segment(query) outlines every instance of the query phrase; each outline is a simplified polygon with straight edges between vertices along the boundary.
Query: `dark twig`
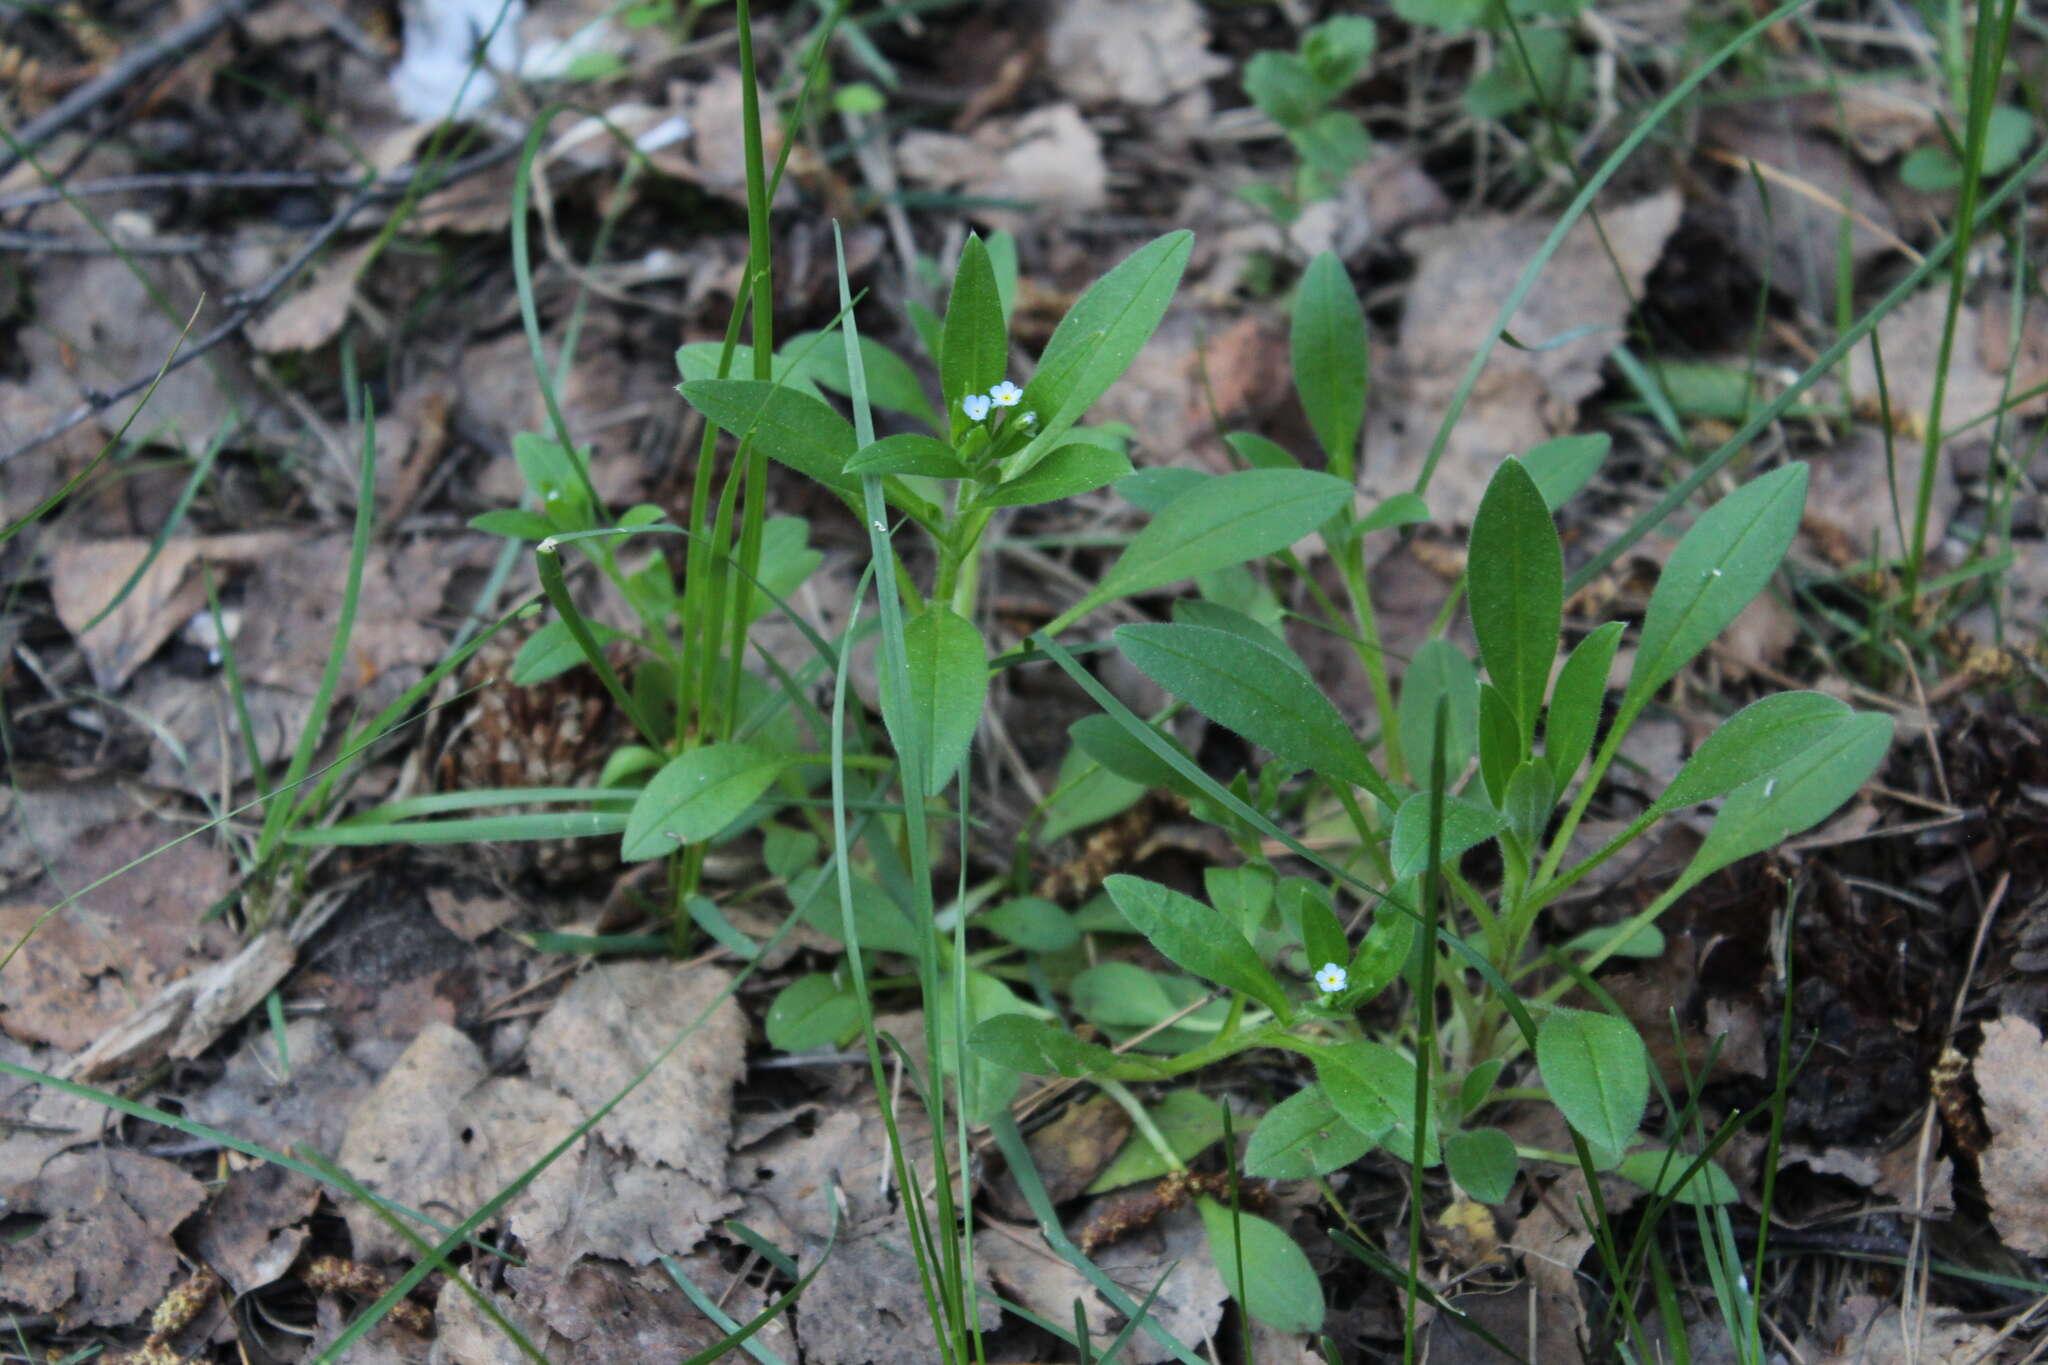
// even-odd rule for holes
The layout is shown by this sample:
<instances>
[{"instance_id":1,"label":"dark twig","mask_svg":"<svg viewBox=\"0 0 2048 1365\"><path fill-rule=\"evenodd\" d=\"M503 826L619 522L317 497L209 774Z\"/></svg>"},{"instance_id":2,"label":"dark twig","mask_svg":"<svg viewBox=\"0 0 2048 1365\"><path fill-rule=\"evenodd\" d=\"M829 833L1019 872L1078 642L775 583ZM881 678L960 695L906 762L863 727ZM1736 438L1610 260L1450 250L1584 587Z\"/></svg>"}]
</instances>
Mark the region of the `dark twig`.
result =
<instances>
[{"instance_id":1,"label":"dark twig","mask_svg":"<svg viewBox=\"0 0 2048 1365\"><path fill-rule=\"evenodd\" d=\"M117 194L163 192L205 193L228 190L309 189L357 190L364 187L364 177L361 173L339 172L256 171L252 172L188 171L117 176L0 196L0 212L17 211L67 199L80 199Z\"/></svg>"},{"instance_id":2,"label":"dark twig","mask_svg":"<svg viewBox=\"0 0 2048 1365\"><path fill-rule=\"evenodd\" d=\"M241 235L234 239L181 236L148 238L139 240L109 240L0 229L0 251L33 254L72 256L100 255L173 256L193 255L258 241L277 241L295 239L300 234L283 232Z\"/></svg>"},{"instance_id":3,"label":"dark twig","mask_svg":"<svg viewBox=\"0 0 2048 1365\"><path fill-rule=\"evenodd\" d=\"M519 143L509 143L458 162L443 172L434 167L423 168L401 182L385 181L355 194L276 271L252 289L227 297L230 316L220 325L181 350L162 372L167 374L203 356L239 332L250 321L365 208L377 201L406 195L419 175L434 175L434 188L441 188L509 159L519 151ZM158 377L154 370L107 392L87 391L87 401L0 455L2 465L67 432L106 408L149 387Z\"/></svg>"},{"instance_id":4,"label":"dark twig","mask_svg":"<svg viewBox=\"0 0 2048 1365\"><path fill-rule=\"evenodd\" d=\"M99 76L77 87L49 110L24 124L13 136L20 149L0 153L0 176L18 166L22 155L33 150L87 114L152 68L178 59L210 39L220 29L250 9L259 0L221 0L207 11L177 25L118 59Z\"/></svg>"}]
</instances>

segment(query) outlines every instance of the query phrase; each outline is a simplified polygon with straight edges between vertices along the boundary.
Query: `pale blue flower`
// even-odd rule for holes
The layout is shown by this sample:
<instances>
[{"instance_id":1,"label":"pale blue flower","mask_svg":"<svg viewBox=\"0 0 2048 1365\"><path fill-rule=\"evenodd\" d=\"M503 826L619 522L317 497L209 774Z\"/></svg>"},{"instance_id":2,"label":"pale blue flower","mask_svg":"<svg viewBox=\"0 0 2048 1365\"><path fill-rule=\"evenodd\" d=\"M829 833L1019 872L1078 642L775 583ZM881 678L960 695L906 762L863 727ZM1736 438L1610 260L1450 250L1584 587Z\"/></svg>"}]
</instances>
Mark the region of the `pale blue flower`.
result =
<instances>
[{"instance_id":1,"label":"pale blue flower","mask_svg":"<svg viewBox=\"0 0 2048 1365\"><path fill-rule=\"evenodd\" d=\"M1012 382L1006 380L999 383L989 391L988 397L997 407L1013 407L1021 401L1024 392Z\"/></svg>"},{"instance_id":2,"label":"pale blue flower","mask_svg":"<svg viewBox=\"0 0 2048 1365\"><path fill-rule=\"evenodd\" d=\"M963 397L961 401L962 409L971 422L980 422L986 419L991 409L991 398L985 395L975 394Z\"/></svg>"},{"instance_id":3,"label":"pale blue flower","mask_svg":"<svg viewBox=\"0 0 2048 1365\"><path fill-rule=\"evenodd\" d=\"M1337 994L1345 990L1348 985L1348 972L1345 968L1334 961L1323 965L1315 974L1315 982L1319 989L1327 994Z\"/></svg>"}]
</instances>

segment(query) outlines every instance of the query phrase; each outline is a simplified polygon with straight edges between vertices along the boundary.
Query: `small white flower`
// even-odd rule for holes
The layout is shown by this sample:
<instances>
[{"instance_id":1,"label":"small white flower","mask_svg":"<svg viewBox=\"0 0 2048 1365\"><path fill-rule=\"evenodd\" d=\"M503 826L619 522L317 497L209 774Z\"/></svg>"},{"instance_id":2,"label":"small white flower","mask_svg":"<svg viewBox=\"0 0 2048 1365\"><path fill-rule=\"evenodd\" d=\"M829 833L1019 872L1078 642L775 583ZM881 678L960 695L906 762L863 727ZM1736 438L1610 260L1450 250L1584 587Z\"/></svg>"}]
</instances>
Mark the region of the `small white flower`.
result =
<instances>
[{"instance_id":1,"label":"small white flower","mask_svg":"<svg viewBox=\"0 0 2048 1365\"><path fill-rule=\"evenodd\" d=\"M991 399L984 395L975 394L963 397L961 401L962 409L970 421L979 422L986 419L991 409Z\"/></svg>"},{"instance_id":2,"label":"small white flower","mask_svg":"<svg viewBox=\"0 0 2048 1365\"><path fill-rule=\"evenodd\" d=\"M1314 979L1319 989L1327 994L1336 994L1345 990L1348 984L1348 973L1346 968L1333 961L1323 965L1315 974Z\"/></svg>"},{"instance_id":3,"label":"small white flower","mask_svg":"<svg viewBox=\"0 0 2048 1365\"><path fill-rule=\"evenodd\" d=\"M997 407L1013 407L1021 401L1022 390L1012 382L1006 380L999 383L989 391L988 397Z\"/></svg>"}]
</instances>

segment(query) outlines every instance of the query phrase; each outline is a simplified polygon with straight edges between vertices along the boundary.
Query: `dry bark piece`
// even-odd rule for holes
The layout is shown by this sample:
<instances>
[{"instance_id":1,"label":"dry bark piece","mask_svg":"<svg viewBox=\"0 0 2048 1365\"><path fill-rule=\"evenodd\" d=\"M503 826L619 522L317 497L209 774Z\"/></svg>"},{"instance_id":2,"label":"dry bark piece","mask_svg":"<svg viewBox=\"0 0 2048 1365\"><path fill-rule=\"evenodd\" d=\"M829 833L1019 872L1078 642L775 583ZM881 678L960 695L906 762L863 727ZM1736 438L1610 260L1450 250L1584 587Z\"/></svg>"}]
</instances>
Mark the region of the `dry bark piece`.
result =
<instances>
[{"instance_id":1,"label":"dry bark piece","mask_svg":"<svg viewBox=\"0 0 2048 1365\"><path fill-rule=\"evenodd\" d=\"M206 1050L260 1002L296 965L296 951L283 933L267 932L250 941L239 954L179 979L98 1038L93 1044L57 1070L68 1079L91 1080L149 1065L166 1058L191 1059Z\"/></svg>"}]
</instances>

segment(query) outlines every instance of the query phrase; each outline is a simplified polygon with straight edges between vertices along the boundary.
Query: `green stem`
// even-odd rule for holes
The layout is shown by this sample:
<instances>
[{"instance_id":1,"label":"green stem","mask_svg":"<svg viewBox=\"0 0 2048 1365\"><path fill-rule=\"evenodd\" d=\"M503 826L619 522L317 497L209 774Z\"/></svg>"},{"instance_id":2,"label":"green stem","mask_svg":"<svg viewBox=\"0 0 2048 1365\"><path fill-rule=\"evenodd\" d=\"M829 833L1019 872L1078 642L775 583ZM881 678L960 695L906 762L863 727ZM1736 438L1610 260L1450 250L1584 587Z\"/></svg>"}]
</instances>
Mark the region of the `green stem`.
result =
<instances>
[{"instance_id":1,"label":"green stem","mask_svg":"<svg viewBox=\"0 0 2048 1365\"><path fill-rule=\"evenodd\" d=\"M1143 1104L1120 1082L1105 1076L1091 1078L1094 1085L1128 1114L1135 1130L1158 1154L1169 1170L1177 1171L1186 1170L1185 1164L1153 1120Z\"/></svg>"},{"instance_id":2,"label":"green stem","mask_svg":"<svg viewBox=\"0 0 2048 1365\"><path fill-rule=\"evenodd\" d=\"M1406 781L1405 765L1399 741L1399 726L1369 588L1369 577L1365 563L1364 537L1353 534L1339 559L1352 601L1354 619L1358 628L1356 650L1369 678L1380 719L1381 742L1386 756L1386 770L1395 783Z\"/></svg>"}]
</instances>

